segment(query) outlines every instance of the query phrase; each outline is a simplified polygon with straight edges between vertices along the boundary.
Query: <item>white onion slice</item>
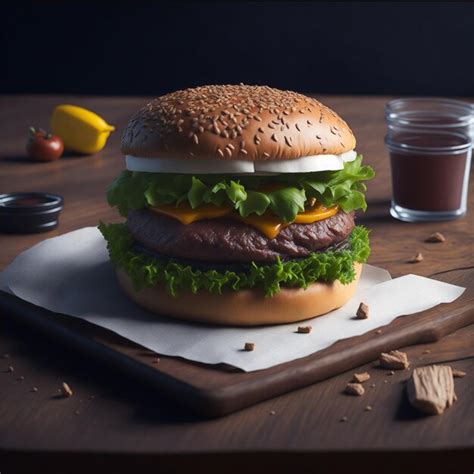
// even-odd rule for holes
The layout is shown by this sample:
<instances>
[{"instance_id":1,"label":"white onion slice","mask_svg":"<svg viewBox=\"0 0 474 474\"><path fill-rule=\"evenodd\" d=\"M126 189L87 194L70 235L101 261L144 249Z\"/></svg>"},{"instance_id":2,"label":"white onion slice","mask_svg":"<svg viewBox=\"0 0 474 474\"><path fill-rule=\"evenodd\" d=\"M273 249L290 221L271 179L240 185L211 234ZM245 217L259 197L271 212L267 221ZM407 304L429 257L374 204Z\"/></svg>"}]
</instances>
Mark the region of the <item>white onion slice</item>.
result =
<instances>
[{"instance_id":1,"label":"white onion slice","mask_svg":"<svg viewBox=\"0 0 474 474\"><path fill-rule=\"evenodd\" d=\"M128 170L133 171L164 173L203 174L259 174L266 175L270 174L312 172L343 169L344 163L355 160L357 153L353 150L339 155L314 155L291 160L272 160L255 162L246 160L230 160L222 161L214 159L185 159L163 158L145 158L126 155L126 166Z\"/></svg>"},{"instance_id":2,"label":"white onion slice","mask_svg":"<svg viewBox=\"0 0 474 474\"><path fill-rule=\"evenodd\" d=\"M254 173L254 164L252 161L238 160L230 160L222 161L215 159L196 159L154 158L145 158L126 155L126 166L128 170L133 171L164 173L201 174L234 174Z\"/></svg>"}]
</instances>

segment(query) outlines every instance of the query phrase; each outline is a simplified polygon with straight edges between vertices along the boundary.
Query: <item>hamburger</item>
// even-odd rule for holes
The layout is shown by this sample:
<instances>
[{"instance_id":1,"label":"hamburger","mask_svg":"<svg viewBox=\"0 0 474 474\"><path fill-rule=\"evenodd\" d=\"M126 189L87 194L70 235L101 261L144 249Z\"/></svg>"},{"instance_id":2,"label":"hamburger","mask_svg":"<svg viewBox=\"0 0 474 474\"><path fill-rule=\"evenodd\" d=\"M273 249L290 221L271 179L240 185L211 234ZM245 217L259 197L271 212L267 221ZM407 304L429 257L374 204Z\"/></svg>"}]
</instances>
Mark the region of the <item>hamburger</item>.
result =
<instances>
[{"instance_id":1,"label":"hamburger","mask_svg":"<svg viewBox=\"0 0 474 474\"><path fill-rule=\"evenodd\" d=\"M375 175L370 167L362 165L362 157L355 152L356 141L350 128L336 113L313 98L264 86L241 85L206 86L177 91L155 99L135 114L124 131L121 147L127 167L108 188L108 201L127 221L121 224L100 224L120 287L134 301L151 312L181 319L226 325L256 325L286 323L312 318L344 305L355 291L363 264L369 256L368 230L354 222L355 210L366 209L364 182Z\"/></svg>"}]
</instances>

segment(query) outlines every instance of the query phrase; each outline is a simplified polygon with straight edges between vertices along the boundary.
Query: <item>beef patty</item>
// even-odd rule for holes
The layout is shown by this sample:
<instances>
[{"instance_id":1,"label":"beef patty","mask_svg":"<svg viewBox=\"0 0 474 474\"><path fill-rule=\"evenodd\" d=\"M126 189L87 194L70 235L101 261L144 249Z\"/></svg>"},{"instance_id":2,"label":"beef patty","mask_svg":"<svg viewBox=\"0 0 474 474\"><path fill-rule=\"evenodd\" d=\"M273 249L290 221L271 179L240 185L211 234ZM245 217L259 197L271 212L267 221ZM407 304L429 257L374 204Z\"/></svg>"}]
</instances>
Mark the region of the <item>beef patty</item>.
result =
<instances>
[{"instance_id":1,"label":"beef patty","mask_svg":"<svg viewBox=\"0 0 474 474\"><path fill-rule=\"evenodd\" d=\"M198 221L185 225L173 218L148 210L139 210L129 212L127 223L129 229L135 241L151 251L166 256L213 262L275 262L278 256L283 260L306 257L311 253L345 241L355 226L353 213L340 212L329 218L310 224L292 224L281 231L276 238L270 239L256 229L235 219L227 218L210 219Z\"/></svg>"}]
</instances>

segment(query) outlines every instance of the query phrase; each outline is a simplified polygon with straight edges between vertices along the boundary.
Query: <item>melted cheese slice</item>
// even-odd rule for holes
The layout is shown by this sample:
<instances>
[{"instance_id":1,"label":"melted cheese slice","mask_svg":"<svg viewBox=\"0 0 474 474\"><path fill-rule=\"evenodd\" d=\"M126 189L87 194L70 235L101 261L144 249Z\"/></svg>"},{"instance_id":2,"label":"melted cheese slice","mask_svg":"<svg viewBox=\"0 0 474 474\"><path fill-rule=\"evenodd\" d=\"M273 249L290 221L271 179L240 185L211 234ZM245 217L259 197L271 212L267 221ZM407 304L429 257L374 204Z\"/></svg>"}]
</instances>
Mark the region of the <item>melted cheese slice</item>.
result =
<instances>
[{"instance_id":1,"label":"melted cheese slice","mask_svg":"<svg viewBox=\"0 0 474 474\"><path fill-rule=\"evenodd\" d=\"M170 205L165 205L150 208L151 210L174 218L180 221L181 223L186 225L199 220L217 218L225 216L231 213L233 209L226 207L219 207L212 204L203 205L193 210L188 204L182 204L177 207Z\"/></svg>"},{"instance_id":2,"label":"melted cheese slice","mask_svg":"<svg viewBox=\"0 0 474 474\"><path fill-rule=\"evenodd\" d=\"M254 214L247 217L242 217L239 213L228 207L219 207L209 204L193 209L187 204L182 204L178 207L167 205L149 208L153 211L176 219L186 225L199 220L217 218L227 216L241 221L255 228L265 235L268 239L273 239L277 237L280 231L292 224L283 222L277 217L269 213L259 216ZM296 216L294 223L301 224L307 224L322 220L335 215L338 211L338 206L334 206L327 208L321 205L317 205Z\"/></svg>"}]
</instances>

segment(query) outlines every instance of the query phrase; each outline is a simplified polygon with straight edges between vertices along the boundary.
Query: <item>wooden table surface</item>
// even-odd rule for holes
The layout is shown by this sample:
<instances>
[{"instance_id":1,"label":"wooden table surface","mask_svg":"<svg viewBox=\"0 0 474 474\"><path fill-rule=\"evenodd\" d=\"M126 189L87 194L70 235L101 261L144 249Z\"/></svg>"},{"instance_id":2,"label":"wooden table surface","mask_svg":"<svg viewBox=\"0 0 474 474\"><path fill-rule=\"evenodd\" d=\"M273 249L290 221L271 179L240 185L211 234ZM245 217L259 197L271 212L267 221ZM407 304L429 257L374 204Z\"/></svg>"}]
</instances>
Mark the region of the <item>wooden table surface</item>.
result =
<instances>
[{"instance_id":1,"label":"wooden table surface","mask_svg":"<svg viewBox=\"0 0 474 474\"><path fill-rule=\"evenodd\" d=\"M447 459L459 465L474 454L474 327L467 327L434 344L409 347L407 351L413 366L445 361L469 374L455 383L459 401L442 416L426 417L417 415L405 402L404 383L410 371L397 372L391 376L369 364L357 370L370 372L375 387L367 386L365 397L349 397L341 393L352 373L346 373L290 394L276 398L220 419L197 419L132 379L107 371L92 360L82 358L37 337L30 331L9 322L0 314L0 473L5 474L26 466L47 467L52 472L62 472L57 466L67 462L69 472L79 472L85 463L103 468L114 466L114 472L129 472L130 466L148 468L159 465L166 472L181 468L244 470L250 471L262 461L276 471L297 466L314 466L346 469L357 461L364 462L366 473L383 468L384 472L396 471L408 460L430 462L434 471ZM99 220L121 220L105 201L105 189L124 166L119 149L120 133L132 113L147 102L146 98L50 96L0 97L0 192L29 191L47 191L64 195L65 205L58 230L45 234L25 235L0 235L0 270L20 252L43 239L86 226L96 225ZM383 140L385 129L383 110L387 97L318 97L348 121L358 139L357 149L376 170L377 178L368 185L369 212L358 220L370 228L373 252L368 262L387 268L394 277L410 272L428 276L474 266L473 229L474 198L470 198L471 213L461 220L436 224L406 224L392 219L388 213L391 189L389 163ZM87 157L66 157L55 163L30 163L23 155L28 125L47 127L53 106L61 103L73 103L95 110L118 129L101 153ZM434 231L444 232L448 240L443 244L425 244L422 239ZM59 400L55 395L63 380L72 386L74 397ZM385 239L397 239L401 244L397 253L384 251ZM425 256L425 261L414 266L405 262L420 250ZM338 421L347 415L347 422Z\"/></svg>"}]
</instances>

